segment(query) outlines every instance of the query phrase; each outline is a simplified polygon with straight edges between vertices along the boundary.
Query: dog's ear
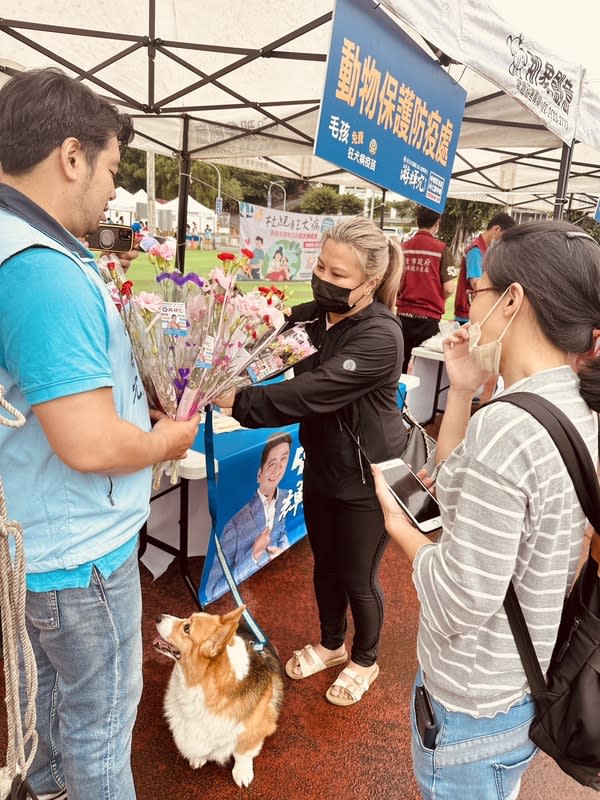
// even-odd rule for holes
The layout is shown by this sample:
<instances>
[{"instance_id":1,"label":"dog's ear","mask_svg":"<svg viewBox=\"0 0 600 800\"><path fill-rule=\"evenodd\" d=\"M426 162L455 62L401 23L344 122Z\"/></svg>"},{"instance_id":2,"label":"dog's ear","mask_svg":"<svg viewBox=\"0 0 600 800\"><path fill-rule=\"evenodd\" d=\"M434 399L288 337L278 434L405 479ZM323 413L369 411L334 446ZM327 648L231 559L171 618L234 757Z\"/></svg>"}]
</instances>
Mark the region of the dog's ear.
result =
<instances>
[{"instance_id":1,"label":"dog's ear","mask_svg":"<svg viewBox=\"0 0 600 800\"><path fill-rule=\"evenodd\" d=\"M241 617L246 607L247 606L240 606L235 609L220 617L220 624L207 640L202 644L202 650L208 657L213 658L227 646L235 634Z\"/></svg>"},{"instance_id":2,"label":"dog's ear","mask_svg":"<svg viewBox=\"0 0 600 800\"><path fill-rule=\"evenodd\" d=\"M227 623L232 622L239 623L240 620L246 608L245 604L237 607L228 613L221 616L221 623Z\"/></svg>"}]
</instances>

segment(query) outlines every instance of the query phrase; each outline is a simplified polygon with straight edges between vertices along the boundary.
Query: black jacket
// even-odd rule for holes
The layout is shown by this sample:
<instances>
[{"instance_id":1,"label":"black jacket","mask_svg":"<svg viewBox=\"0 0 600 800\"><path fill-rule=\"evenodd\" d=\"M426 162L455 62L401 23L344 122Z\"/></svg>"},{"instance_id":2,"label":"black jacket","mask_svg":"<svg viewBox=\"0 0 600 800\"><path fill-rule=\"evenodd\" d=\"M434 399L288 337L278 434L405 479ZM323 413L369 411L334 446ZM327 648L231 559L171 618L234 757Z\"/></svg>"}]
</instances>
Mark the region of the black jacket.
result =
<instances>
[{"instance_id":1,"label":"black jacket","mask_svg":"<svg viewBox=\"0 0 600 800\"><path fill-rule=\"evenodd\" d=\"M368 465L340 419L345 421L372 462L379 462L401 455L406 445L407 435L397 403L397 391L403 360L403 343L401 323L383 303L375 302L326 330L326 317L313 301L293 308L292 322L311 320L306 329L319 352L297 365L295 379L261 387L247 387L237 393L232 415L245 427L281 426L300 421L300 440L305 450L304 487L326 496L342 499L356 499L374 495L373 481Z\"/></svg>"}]
</instances>

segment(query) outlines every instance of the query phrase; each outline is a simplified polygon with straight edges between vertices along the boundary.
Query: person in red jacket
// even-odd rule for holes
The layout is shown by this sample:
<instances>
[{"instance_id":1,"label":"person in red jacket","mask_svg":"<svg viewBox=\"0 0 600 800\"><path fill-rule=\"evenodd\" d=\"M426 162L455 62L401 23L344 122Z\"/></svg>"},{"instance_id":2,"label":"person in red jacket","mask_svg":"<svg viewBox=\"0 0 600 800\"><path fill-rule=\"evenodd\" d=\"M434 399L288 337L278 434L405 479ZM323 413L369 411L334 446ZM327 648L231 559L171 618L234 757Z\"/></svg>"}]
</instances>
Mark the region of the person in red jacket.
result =
<instances>
[{"instance_id":1,"label":"person in red jacket","mask_svg":"<svg viewBox=\"0 0 600 800\"><path fill-rule=\"evenodd\" d=\"M416 216L418 231L414 236L402 244L405 260L404 274L396 305L402 324L404 340L404 359L402 371L406 373L411 357L411 351L425 340L438 333L440 320L444 312L446 299L454 292L456 272L451 251L444 242L436 238L440 226L441 214L426 207L419 207Z\"/></svg>"},{"instance_id":2,"label":"person in red jacket","mask_svg":"<svg viewBox=\"0 0 600 800\"><path fill-rule=\"evenodd\" d=\"M472 241L466 250L459 269L455 303L455 319L462 324L469 321L469 306L467 294L467 289L475 289L477 282L483 274L483 262L484 256L489 246L500 239L504 231L517 223L508 213L502 212L493 217L488 223L486 229Z\"/></svg>"}]
</instances>

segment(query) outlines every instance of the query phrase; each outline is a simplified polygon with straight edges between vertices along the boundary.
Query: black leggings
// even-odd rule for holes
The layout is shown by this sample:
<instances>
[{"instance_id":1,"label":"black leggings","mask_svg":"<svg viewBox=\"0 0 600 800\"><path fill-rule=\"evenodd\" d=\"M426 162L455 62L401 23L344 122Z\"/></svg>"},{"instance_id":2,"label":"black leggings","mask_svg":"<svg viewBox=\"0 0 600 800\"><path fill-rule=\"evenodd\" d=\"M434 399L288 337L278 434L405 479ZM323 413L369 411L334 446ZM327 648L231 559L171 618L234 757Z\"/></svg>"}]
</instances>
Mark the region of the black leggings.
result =
<instances>
[{"instance_id":1,"label":"black leggings","mask_svg":"<svg viewBox=\"0 0 600 800\"><path fill-rule=\"evenodd\" d=\"M349 603L354 623L354 636L350 657L356 664L367 667L375 663L383 620L384 599L378 576L379 565L388 539L384 526L383 515L376 497L355 501L343 501L321 496L311 491L304 491L304 514L310 542L314 557L314 585L321 626L321 644L328 649L335 650L343 644L347 627L346 611Z\"/></svg>"}]
</instances>

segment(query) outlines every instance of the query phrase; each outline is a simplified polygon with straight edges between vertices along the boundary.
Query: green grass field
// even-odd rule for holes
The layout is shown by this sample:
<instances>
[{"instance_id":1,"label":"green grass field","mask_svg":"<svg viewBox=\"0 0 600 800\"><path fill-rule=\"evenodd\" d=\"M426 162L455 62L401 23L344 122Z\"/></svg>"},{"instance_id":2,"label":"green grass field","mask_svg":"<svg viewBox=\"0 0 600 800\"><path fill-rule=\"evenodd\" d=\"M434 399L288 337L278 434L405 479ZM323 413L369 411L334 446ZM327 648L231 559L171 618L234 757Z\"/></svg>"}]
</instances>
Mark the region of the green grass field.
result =
<instances>
[{"instance_id":1,"label":"green grass field","mask_svg":"<svg viewBox=\"0 0 600 800\"><path fill-rule=\"evenodd\" d=\"M142 253L133 263L128 272L127 277L134 282L134 291L137 293L141 291L152 291L156 288L155 279L155 270L146 254ZM221 263L217 258L217 251L207 252L188 250L185 256L185 272L194 272L203 277L207 277L210 271ZM311 283L307 281L290 281L288 282L278 282L278 286L287 292L289 305L295 305L312 299ZM247 291L255 288L260 285L269 285L269 281L250 281L242 280L237 284L242 291Z\"/></svg>"}]
</instances>

